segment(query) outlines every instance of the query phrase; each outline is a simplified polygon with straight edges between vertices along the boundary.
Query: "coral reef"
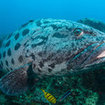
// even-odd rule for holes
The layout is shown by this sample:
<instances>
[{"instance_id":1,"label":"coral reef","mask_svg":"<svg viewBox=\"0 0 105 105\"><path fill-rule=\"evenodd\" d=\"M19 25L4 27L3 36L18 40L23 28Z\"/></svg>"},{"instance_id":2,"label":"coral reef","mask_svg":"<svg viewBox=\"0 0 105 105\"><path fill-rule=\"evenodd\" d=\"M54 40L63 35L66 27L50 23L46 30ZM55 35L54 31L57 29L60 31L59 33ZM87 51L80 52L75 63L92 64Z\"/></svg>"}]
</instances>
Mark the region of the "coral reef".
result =
<instances>
[{"instance_id":1,"label":"coral reef","mask_svg":"<svg viewBox=\"0 0 105 105\"><path fill-rule=\"evenodd\" d=\"M35 84L33 88L31 88L28 92L23 95L15 97L7 96L3 95L5 94L0 93L0 104L9 105L42 105L51 105L45 98L43 92L42 93L41 89L45 89L48 92L55 96L57 100L57 105L90 105L97 105L95 104L99 101L100 93L101 92L102 92L98 86L97 85L97 81L96 76L99 74L103 73L104 70L99 70L97 71L93 71L86 73L79 74L79 73L75 75L71 75L66 77L58 77L44 78L44 80L41 80ZM59 100L66 91L67 91L70 90L71 92L71 94L66 98L63 101L59 101ZM104 86L103 88L105 88Z\"/></svg>"},{"instance_id":2,"label":"coral reef","mask_svg":"<svg viewBox=\"0 0 105 105\"><path fill-rule=\"evenodd\" d=\"M94 19L84 18L86 19L81 19L77 21L86 25L90 26L103 32L105 32L105 23L102 22Z\"/></svg>"},{"instance_id":3,"label":"coral reef","mask_svg":"<svg viewBox=\"0 0 105 105\"><path fill-rule=\"evenodd\" d=\"M89 96L86 100L86 103L84 104L89 105L96 105L98 100L98 94L97 93L93 93L93 94Z\"/></svg>"}]
</instances>

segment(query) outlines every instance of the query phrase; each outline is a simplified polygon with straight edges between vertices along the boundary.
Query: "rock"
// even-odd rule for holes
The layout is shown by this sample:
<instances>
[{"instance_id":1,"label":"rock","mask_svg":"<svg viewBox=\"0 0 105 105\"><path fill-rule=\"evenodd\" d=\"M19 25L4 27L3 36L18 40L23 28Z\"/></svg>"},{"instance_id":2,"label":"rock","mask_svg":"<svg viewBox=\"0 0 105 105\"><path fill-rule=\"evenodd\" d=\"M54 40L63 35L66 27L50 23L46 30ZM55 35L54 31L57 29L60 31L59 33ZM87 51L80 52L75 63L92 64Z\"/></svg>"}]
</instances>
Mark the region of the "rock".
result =
<instances>
[{"instance_id":1,"label":"rock","mask_svg":"<svg viewBox=\"0 0 105 105\"><path fill-rule=\"evenodd\" d=\"M81 19L76 22L82 23L86 25L90 26L103 32L105 32L105 23L102 22L94 19L84 18L86 19Z\"/></svg>"}]
</instances>

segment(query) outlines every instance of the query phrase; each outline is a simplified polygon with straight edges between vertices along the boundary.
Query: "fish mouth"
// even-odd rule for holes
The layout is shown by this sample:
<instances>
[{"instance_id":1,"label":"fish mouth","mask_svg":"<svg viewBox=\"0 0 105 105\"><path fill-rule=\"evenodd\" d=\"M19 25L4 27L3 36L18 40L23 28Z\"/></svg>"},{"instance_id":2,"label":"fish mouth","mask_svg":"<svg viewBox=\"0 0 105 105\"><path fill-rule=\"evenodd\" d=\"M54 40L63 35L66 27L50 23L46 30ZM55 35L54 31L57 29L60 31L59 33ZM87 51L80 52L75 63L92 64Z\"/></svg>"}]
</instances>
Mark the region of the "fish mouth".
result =
<instances>
[{"instance_id":1,"label":"fish mouth","mask_svg":"<svg viewBox=\"0 0 105 105\"><path fill-rule=\"evenodd\" d=\"M105 42L103 41L99 43L99 42L92 43L86 46L82 51L77 51L80 52L75 55L74 56L71 61L70 59L68 65L69 67L69 68L77 70L79 69L83 69L87 68L85 69L95 68L96 65L96 67L99 66L105 66Z\"/></svg>"},{"instance_id":2,"label":"fish mouth","mask_svg":"<svg viewBox=\"0 0 105 105\"><path fill-rule=\"evenodd\" d=\"M87 68L92 68L93 66L96 67L94 66L98 67L102 66L100 67L105 66L105 42L101 42L96 44L98 45L94 48L93 49L93 50L86 60L84 62L82 65L82 67Z\"/></svg>"}]
</instances>

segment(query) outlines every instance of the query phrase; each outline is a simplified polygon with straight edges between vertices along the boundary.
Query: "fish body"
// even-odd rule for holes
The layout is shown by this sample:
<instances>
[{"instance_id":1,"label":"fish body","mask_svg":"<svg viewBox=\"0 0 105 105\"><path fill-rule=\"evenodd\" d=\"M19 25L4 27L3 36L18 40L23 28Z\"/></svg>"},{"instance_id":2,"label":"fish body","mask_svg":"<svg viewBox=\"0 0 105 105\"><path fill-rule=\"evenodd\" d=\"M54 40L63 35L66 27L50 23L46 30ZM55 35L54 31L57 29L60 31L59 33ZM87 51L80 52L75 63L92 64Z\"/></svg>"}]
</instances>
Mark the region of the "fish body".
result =
<instances>
[{"instance_id":1,"label":"fish body","mask_svg":"<svg viewBox=\"0 0 105 105\"><path fill-rule=\"evenodd\" d=\"M60 102L64 100L65 98L71 94L71 91L69 89L59 100Z\"/></svg>"},{"instance_id":2,"label":"fish body","mask_svg":"<svg viewBox=\"0 0 105 105\"><path fill-rule=\"evenodd\" d=\"M42 91L44 94L44 96L50 103L55 104L56 104L56 98L54 96L47 92L44 92L46 91L42 89Z\"/></svg>"},{"instance_id":3,"label":"fish body","mask_svg":"<svg viewBox=\"0 0 105 105\"><path fill-rule=\"evenodd\" d=\"M74 22L74 21L51 19L39 19L41 20L30 21L27 23L23 25L19 29L8 36L4 39L2 44L0 47L0 70L7 70L8 73L0 79L0 89L5 93L8 95L15 95L20 94L27 90L28 79L29 79L27 71L31 71L31 70L40 77L47 76L60 76L65 75L69 73L72 73L85 70L89 68L94 68L95 66L93 65L100 65L104 63L105 59L105 34L102 32L98 30L80 23Z\"/></svg>"}]
</instances>

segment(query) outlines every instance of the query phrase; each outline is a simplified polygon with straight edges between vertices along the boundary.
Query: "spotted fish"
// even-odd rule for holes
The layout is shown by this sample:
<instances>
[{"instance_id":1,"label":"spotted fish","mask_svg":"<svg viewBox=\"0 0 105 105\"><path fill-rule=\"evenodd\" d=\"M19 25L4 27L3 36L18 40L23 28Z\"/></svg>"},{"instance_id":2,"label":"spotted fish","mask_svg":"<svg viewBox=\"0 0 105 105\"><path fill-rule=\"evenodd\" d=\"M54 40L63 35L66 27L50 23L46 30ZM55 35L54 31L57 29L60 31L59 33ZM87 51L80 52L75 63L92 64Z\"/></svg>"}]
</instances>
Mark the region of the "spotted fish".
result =
<instances>
[{"instance_id":1,"label":"spotted fish","mask_svg":"<svg viewBox=\"0 0 105 105\"><path fill-rule=\"evenodd\" d=\"M0 47L0 70L6 70L7 74L3 76L0 80L0 88L5 94L10 95L16 95L21 94L27 90L29 85L28 81L30 76L29 77L29 72L36 74L38 77L51 76L60 76L65 75L69 73L74 73L80 71L85 71L91 68L95 68L95 69L100 66L104 66L105 56L105 34L102 32L98 30L80 23L74 22L74 21L54 19L41 19L39 20L32 21L34 20L32 20L27 23L23 25L16 31L12 33L4 39L2 44Z\"/></svg>"}]
</instances>

